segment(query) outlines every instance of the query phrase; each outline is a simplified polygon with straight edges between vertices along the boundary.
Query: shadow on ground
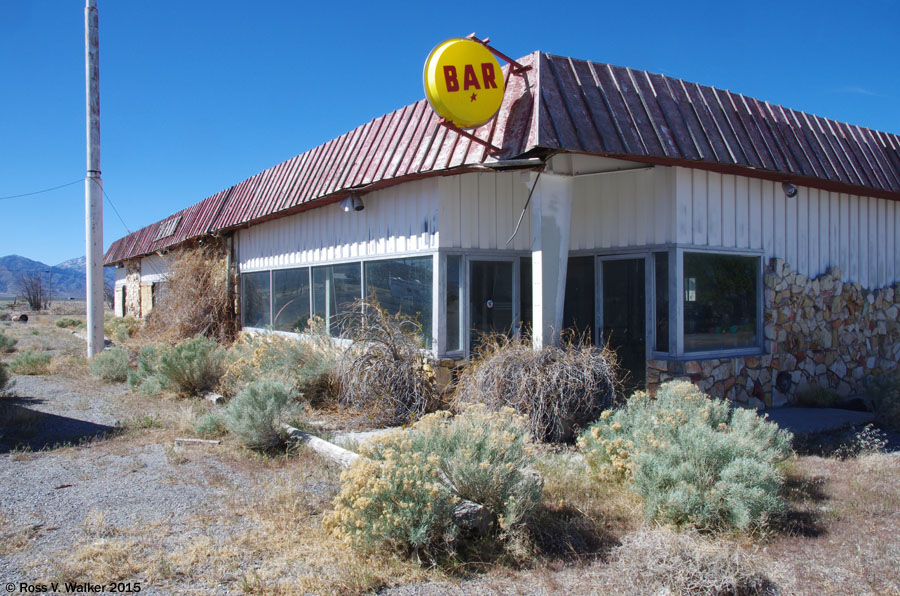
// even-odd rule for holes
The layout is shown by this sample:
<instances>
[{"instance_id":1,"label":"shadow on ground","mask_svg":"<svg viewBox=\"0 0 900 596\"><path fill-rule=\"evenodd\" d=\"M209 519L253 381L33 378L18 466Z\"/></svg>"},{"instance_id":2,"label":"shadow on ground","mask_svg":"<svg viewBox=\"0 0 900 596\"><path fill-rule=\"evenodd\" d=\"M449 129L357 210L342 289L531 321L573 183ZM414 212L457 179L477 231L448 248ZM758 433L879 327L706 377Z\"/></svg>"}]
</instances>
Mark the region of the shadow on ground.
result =
<instances>
[{"instance_id":1,"label":"shadow on ground","mask_svg":"<svg viewBox=\"0 0 900 596\"><path fill-rule=\"evenodd\" d=\"M771 527L781 534L809 538L817 538L827 533L820 511L820 505L830 499L824 490L825 482L823 478L810 478L797 474L788 474L782 489L782 497L787 501L788 506L784 512L772 520Z\"/></svg>"},{"instance_id":2,"label":"shadow on ground","mask_svg":"<svg viewBox=\"0 0 900 596\"><path fill-rule=\"evenodd\" d=\"M117 430L115 427L39 411L29 407L41 403L39 399L26 397L4 398L0 403L0 455L15 450L26 450L37 451L56 448L62 446L81 443L105 436Z\"/></svg>"}]
</instances>

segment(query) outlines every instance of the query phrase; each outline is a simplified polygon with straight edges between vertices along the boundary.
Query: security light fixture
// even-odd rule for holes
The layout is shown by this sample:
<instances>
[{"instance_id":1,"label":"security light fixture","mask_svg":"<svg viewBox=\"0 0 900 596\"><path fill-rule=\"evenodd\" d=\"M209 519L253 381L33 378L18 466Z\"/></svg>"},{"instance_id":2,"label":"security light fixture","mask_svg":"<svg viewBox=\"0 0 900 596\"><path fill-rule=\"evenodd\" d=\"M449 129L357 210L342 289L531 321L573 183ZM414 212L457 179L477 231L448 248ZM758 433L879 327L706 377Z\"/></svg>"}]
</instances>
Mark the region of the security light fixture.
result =
<instances>
[{"instance_id":1,"label":"security light fixture","mask_svg":"<svg viewBox=\"0 0 900 596\"><path fill-rule=\"evenodd\" d=\"M798 193L797 187L792 184L788 182L782 182L782 187L786 197L791 198L796 197Z\"/></svg>"},{"instance_id":2,"label":"security light fixture","mask_svg":"<svg viewBox=\"0 0 900 596\"><path fill-rule=\"evenodd\" d=\"M365 207L361 199L358 195L350 195L341 201L339 205L343 211L348 212L352 210L357 211L361 211L365 209Z\"/></svg>"}]
</instances>

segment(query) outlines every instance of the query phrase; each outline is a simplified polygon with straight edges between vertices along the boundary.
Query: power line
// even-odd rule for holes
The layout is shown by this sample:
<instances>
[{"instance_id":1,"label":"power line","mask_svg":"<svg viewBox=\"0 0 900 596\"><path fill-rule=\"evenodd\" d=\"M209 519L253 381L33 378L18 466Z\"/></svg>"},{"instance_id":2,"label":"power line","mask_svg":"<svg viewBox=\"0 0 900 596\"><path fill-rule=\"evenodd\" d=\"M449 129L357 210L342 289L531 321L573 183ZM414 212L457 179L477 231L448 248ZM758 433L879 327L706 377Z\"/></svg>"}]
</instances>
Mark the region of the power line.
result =
<instances>
[{"instance_id":1,"label":"power line","mask_svg":"<svg viewBox=\"0 0 900 596\"><path fill-rule=\"evenodd\" d=\"M127 225L116 207L103 186L99 184L99 183L96 179L92 179L94 183L100 185L100 189L120 221L128 234L131 234L132 232Z\"/></svg>"},{"instance_id":2,"label":"power line","mask_svg":"<svg viewBox=\"0 0 900 596\"><path fill-rule=\"evenodd\" d=\"M78 178L80 179L71 182L50 188L45 189L37 191L14 195L0 197L0 200L4 200L20 198L44 193L59 189L83 182L84 178Z\"/></svg>"}]
</instances>

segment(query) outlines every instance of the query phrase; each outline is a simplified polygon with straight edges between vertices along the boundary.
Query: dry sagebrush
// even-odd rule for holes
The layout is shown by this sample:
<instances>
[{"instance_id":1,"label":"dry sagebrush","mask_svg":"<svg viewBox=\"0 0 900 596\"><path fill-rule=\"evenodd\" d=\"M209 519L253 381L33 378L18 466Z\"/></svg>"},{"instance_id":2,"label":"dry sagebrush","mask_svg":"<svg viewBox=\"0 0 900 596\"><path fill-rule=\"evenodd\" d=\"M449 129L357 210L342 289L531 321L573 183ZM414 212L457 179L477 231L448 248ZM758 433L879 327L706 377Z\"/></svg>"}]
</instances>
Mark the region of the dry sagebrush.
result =
<instances>
[{"instance_id":1,"label":"dry sagebrush","mask_svg":"<svg viewBox=\"0 0 900 596\"><path fill-rule=\"evenodd\" d=\"M221 239L207 244L180 250L169 257L169 270L166 276L165 294L147 317L142 334L150 340L167 343L202 335L227 343L233 339L236 327L232 309L229 305L225 289L227 274Z\"/></svg>"},{"instance_id":2,"label":"dry sagebrush","mask_svg":"<svg viewBox=\"0 0 900 596\"><path fill-rule=\"evenodd\" d=\"M471 364L461 373L455 396L456 404L483 403L495 410L508 406L527 417L532 434L536 440L559 442L570 440L578 429L597 419L604 410L615 404L615 357L612 352L590 345L567 341L558 346L547 346L536 352L528 340L512 339L502 335L493 335L484 338Z\"/></svg>"},{"instance_id":3,"label":"dry sagebrush","mask_svg":"<svg viewBox=\"0 0 900 596\"><path fill-rule=\"evenodd\" d=\"M779 494L784 478L777 465L791 453L791 434L758 416L755 411L732 407L728 402L708 397L687 381L665 383L658 389L655 399L640 390L631 396L624 408L606 413L579 437L578 442L588 464L600 481L624 481L643 499L646 515L649 519L707 530L733 528L744 531L762 527L784 504Z\"/></svg>"},{"instance_id":4,"label":"dry sagebrush","mask_svg":"<svg viewBox=\"0 0 900 596\"><path fill-rule=\"evenodd\" d=\"M413 554L431 560L453 553L462 554L472 537L460 533L453 521L453 509L464 499L484 505L495 521L489 534L476 540L483 546L507 547L542 500L541 480L528 470L533 463L530 439L524 419L508 409L492 413L482 406L472 406L454 418L447 411L429 414L407 429L397 431L362 449L361 456L341 477L342 490L335 500L335 510L325 520L326 528L336 537L364 551L383 550Z\"/></svg>"},{"instance_id":5,"label":"dry sagebrush","mask_svg":"<svg viewBox=\"0 0 900 596\"><path fill-rule=\"evenodd\" d=\"M340 358L338 372L340 382L339 399L343 405L369 410L378 420L389 423L402 423L417 419L438 406L438 393L434 384L433 360L430 354L424 351L421 324L401 314L393 314L382 308L373 297L365 301L356 301L350 308L351 314L344 316L341 326L344 330L343 338L352 341Z\"/></svg>"},{"instance_id":6,"label":"dry sagebrush","mask_svg":"<svg viewBox=\"0 0 900 596\"><path fill-rule=\"evenodd\" d=\"M259 380L273 380L285 383L295 400L302 397L311 402L319 402L329 394L333 382L331 378L336 359L335 351L329 345L325 346L315 338L297 338L276 334L254 334L242 333L227 352L225 373L219 383L219 391L228 398L238 394L245 386Z\"/></svg>"}]
</instances>

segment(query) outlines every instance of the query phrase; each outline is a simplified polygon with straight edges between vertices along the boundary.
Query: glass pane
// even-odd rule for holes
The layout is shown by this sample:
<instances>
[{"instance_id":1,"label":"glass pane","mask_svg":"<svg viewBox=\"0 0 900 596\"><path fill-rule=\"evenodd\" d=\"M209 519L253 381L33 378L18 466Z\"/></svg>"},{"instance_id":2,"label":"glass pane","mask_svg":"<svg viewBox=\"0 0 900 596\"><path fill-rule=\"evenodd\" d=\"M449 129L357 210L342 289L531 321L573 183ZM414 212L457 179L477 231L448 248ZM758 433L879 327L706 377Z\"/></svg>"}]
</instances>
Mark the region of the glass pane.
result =
<instances>
[{"instance_id":1,"label":"glass pane","mask_svg":"<svg viewBox=\"0 0 900 596\"><path fill-rule=\"evenodd\" d=\"M607 260L602 262L603 331L604 339L617 354L619 366L626 375L623 382L627 394L644 386L646 373L645 330L646 309L645 298L645 259L631 259Z\"/></svg>"},{"instance_id":2,"label":"glass pane","mask_svg":"<svg viewBox=\"0 0 900 596\"><path fill-rule=\"evenodd\" d=\"M531 257L521 257L520 262L520 327L522 332L525 337L530 337L533 326L533 306L532 261Z\"/></svg>"},{"instance_id":3,"label":"glass pane","mask_svg":"<svg viewBox=\"0 0 900 596\"><path fill-rule=\"evenodd\" d=\"M568 258L563 320L563 329L573 329L577 338L584 337L588 342L593 343L593 336L595 309L594 256Z\"/></svg>"},{"instance_id":4,"label":"glass pane","mask_svg":"<svg viewBox=\"0 0 900 596\"><path fill-rule=\"evenodd\" d=\"M432 337L432 299L433 277L433 256L365 262L366 295L374 293L380 305L390 313L401 313L416 319L422 325L423 339L426 346L430 348Z\"/></svg>"},{"instance_id":5,"label":"glass pane","mask_svg":"<svg viewBox=\"0 0 900 596\"><path fill-rule=\"evenodd\" d=\"M513 263L494 261L470 261L470 286L469 290L471 319L471 348L476 348L480 334L491 332L511 334L513 322Z\"/></svg>"},{"instance_id":6,"label":"glass pane","mask_svg":"<svg viewBox=\"0 0 900 596\"><path fill-rule=\"evenodd\" d=\"M447 259L447 270L446 329L447 337L446 348L447 352L462 350L461 340L462 336L460 332L461 324L461 314L460 291L461 281L460 277L462 257L458 255L449 255Z\"/></svg>"},{"instance_id":7,"label":"glass pane","mask_svg":"<svg viewBox=\"0 0 900 596\"><path fill-rule=\"evenodd\" d=\"M757 346L757 296L759 269L759 257L751 257L703 253L684 253L684 351L698 351Z\"/></svg>"},{"instance_id":8,"label":"glass pane","mask_svg":"<svg viewBox=\"0 0 900 596\"><path fill-rule=\"evenodd\" d=\"M242 298L241 303L242 321L243 327L264 328L270 324L270 305L269 271L241 274L241 282Z\"/></svg>"},{"instance_id":9,"label":"glass pane","mask_svg":"<svg viewBox=\"0 0 900 596\"><path fill-rule=\"evenodd\" d=\"M359 262L313 268L313 314L327 321L329 333L333 336L339 336L343 330L341 316L349 311L349 305L361 297L361 276Z\"/></svg>"},{"instance_id":10,"label":"glass pane","mask_svg":"<svg viewBox=\"0 0 900 596\"><path fill-rule=\"evenodd\" d=\"M655 264L655 291L656 303L655 307L656 321L656 341L655 350L661 352L668 352L669 348L669 298L668 252L658 252L654 254Z\"/></svg>"},{"instance_id":11,"label":"glass pane","mask_svg":"<svg viewBox=\"0 0 900 596\"><path fill-rule=\"evenodd\" d=\"M273 326L275 330L288 331L303 330L307 329L310 315L310 293L308 268L298 268L300 269L278 270L273 271Z\"/></svg>"}]
</instances>

